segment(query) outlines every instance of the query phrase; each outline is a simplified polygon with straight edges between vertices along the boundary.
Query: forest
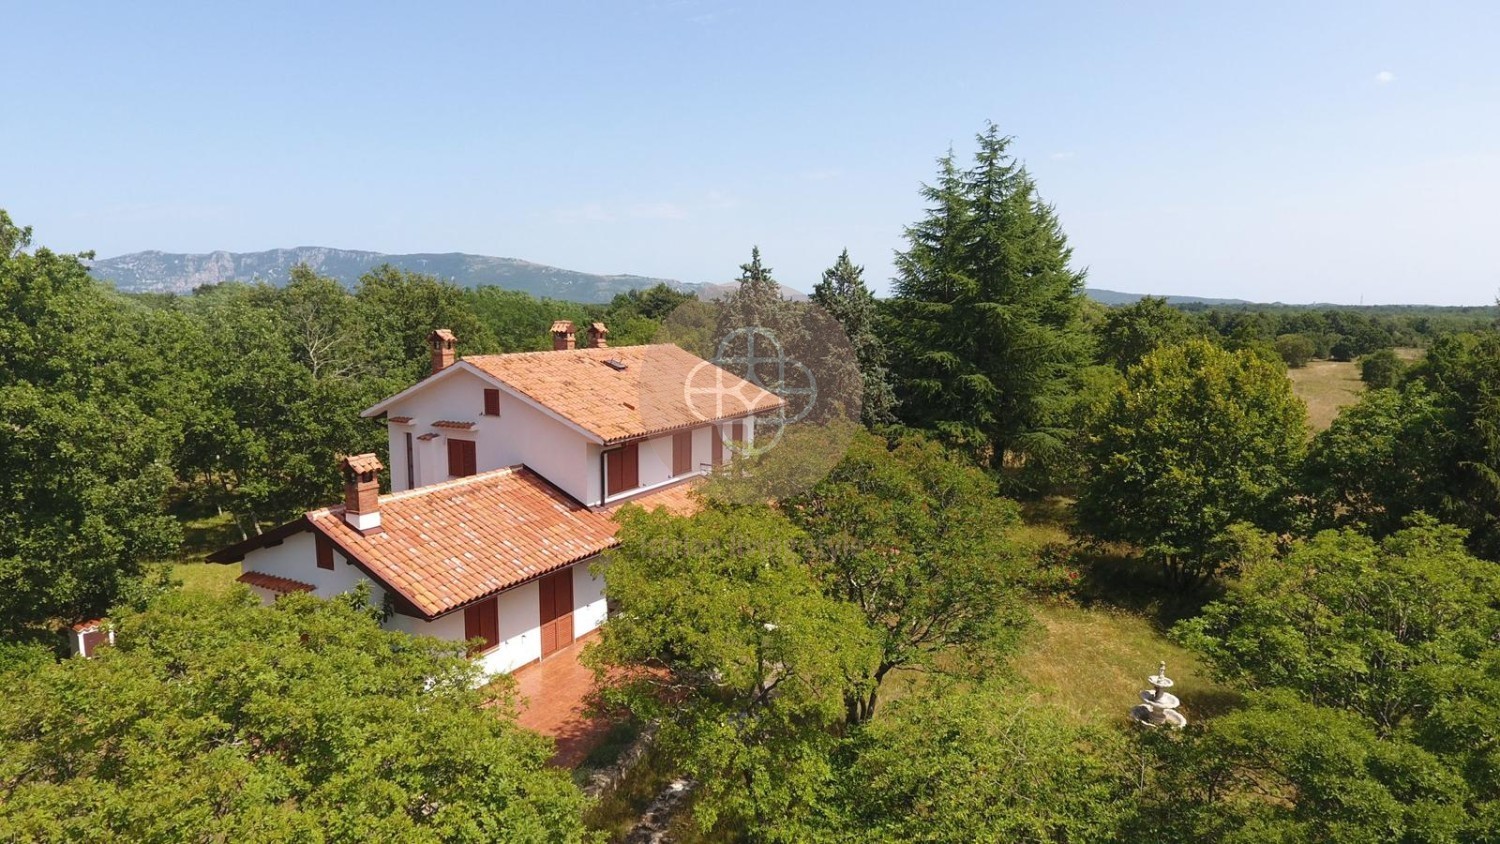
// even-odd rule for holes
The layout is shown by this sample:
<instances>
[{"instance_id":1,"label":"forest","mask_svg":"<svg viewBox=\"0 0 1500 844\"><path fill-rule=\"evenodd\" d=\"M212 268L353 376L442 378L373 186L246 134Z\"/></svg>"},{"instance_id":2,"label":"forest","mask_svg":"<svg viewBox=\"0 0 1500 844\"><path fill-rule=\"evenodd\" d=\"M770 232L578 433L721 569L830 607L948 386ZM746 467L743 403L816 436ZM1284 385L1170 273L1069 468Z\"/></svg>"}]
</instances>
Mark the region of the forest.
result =
<instances>
[{"instance_id":1,"label":"forest","mask_svg":"<svg viewBox=\"0 0 1500 844\"><path fill-rule=\"evenodd\" d=\"M546 741L514 725L515 693L504 681L482 685L460 652L383 629L361 594L330 602L295 596L264 609L242 588L209 594L182 587L169 563L207 551L192 525L213 520L221 540L238 539L340 496L336 455L385 450L385 429L357 412L427 374L427 332L449 327L467 354L547 348L553 320L606 321L613 346L649 342L687 297L660 286L588 306L380 268L350 288L301 268L285 287L227 282L182 295L124 295L89 277L84 256L52 253L0 210L0 672L0 836L9 840L607 841L661 784L684 777L693 791L672 833L678 841L959 841L1480 842L1500 839L1500 338L1495 308L1175 307L1156 297L1113 309L1088 301L1057 213L992 125L967 159L947 153L921 195L927 212L907 228L891 296L877 299L856 260L836 250L811 299L844 327L862 378L861 417L833 471L798 494L767 499L755 485L828 445L816 427L704 486L702 509L690 518L628 508L604 578L616 612L592 652L610 713L653 740L635 789L604 802L584 798L577 775L549 767ZM1126 721L1137 688L1117 685L1116 718L1080 718L1057 704L1023 661L1053 608L1137 621L1161 648L1192 655L1202 687L1181 689L1186 730L1148 729ZM1325 430L1313 430L1288 373L1327 360L1357 368L1365 389ZM107 615L119 642L94 659L63 658L58 630ZM733 296L764 296L775 275L754 249ZM1157 667L1154 651L1121 671L1142 679Z\"/></svg>"}]
</instances>

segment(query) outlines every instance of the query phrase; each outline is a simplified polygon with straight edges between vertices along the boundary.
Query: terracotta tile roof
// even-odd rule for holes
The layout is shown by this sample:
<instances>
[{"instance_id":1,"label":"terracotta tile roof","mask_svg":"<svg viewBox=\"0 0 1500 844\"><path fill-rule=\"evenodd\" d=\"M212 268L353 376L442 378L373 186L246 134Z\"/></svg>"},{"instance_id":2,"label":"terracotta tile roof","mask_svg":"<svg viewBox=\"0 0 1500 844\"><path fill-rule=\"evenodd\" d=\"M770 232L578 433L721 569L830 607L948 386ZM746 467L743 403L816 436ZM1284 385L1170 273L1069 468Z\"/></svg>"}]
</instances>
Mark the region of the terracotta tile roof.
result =
<instances>
[{"instance_id":1,"label":"terracotta tile roof","mask_svg":"<svg viewBox=\"0 0 1500 844\"><path fill-rule=\"evenodd\" d=\"M89 632L97 629L105 623L105 619L100 618L82 621L71 626L72 630L79 633Z\"/></svg>"},{"instance_id":2,"label":"terracotta tile roof","mask_svg":"<svg viewBox=\"0 0 1500 844\"><path fill-rule=\"evenodd\" d=\"M465 361L605 441L611 443L783 407L784 400L672 344L582 349L464 357ZM612 358L625 366L620 370L607 364Z\"/></svg>"},{"instance_id":3,"label":"terracotta tile roof","mask_svg":"<svg viewBox=\"0 0 1500 844\"><path fill-rule=\"evenodd\" d=\"M300 591L310 592L315 590L315 586L300 581L259 572L243 572L236 578L237 582L259 587L282 594Z\"/></svg>"},{"instance_id":4,"label":"terracotta tile roof","mask_svg":"<svg viewBox=\"0 0 1500 844\"><path fill-rule=\"evenodd\" d=\"M387 418L390 423L401 424L408 424L412 422L412 417L406 416L392 416Z\"/></svg>"},{"instance_id":5,"label":"terracotta tile roof","mask_svg":"<svg viewBox=\"0 0 1500 844\"><path fill-rule=\"evenodd\" d=\"M417 439L423 441L429 441L436 438L441 435L431 432L418 435Z\"/></svg>"},{"instance_id":6,"label":"terracotta tile roof","mask_svg":"<svg viewBox=\"0 0 1500 844\"><path fill-rule=\"evenodd\" d=\"M436 329L428 335L429 339L436 337L443 340L452 341L456 341L456 336L448 329Z\"/></svg>"},{"instance_id":7,"label":"terracotta tile roof","mask_svg":"<svg viewBox=\"0 0 1500 844\"><path fill-rule=\"evenodd\" d=\"M328 536L380 580L406 597L420 611L430 617L596 554L613 545L616 527L609 514L589 510L525 467L513 467L380 497L381 532L362 535L343 520L343 506L307 513L311 526Z\"/></svg>"},{"instance_id":8,"label":"terracotta tile roof","mask_svg":"<svg viewBox=\"0 0 1500 844\"><path fill-rule=\"evenodd\" d=\"M372 452L344 457L341 463L354 473L361 474L369 472L378 472L384 468L377 456Z\"/></svg>"},{"instance_id":9,"label":"terracotta tile roof","mask_svg":"<svg viewBox=\"0 0 1500 844\"><path fill-rule=\"evenodd\" d=\"M573 323L568 320L557 320L552 325L550 329L551 333L575 333L575 328Z\"/></svg>"},{"instance_id":10,"label":"terracotta tile roof","mask_svg":"<svg viewBox=\"0 0 1500 844\"><path fill-rule=\"evenodd\" d=\"M471 430L476 426L474 422L468 421L438 420L431 423L433 427L460 430Z\"/></svg>"},{"instance_id":11,"label":"terracotta tile roof","mask_svg":"<svg viewBox=\"0 0 1500 844\"><path fill-rule=\"evenodd\" d=\"M695 481L689 481L649 492L612 504L601 510L613 516L618 510L627 505L634 504L649 510L664 508L669 512L681 516L692 515L702 508L702 502L695 492L699 484Z\"/></svg>"}]
</instances>

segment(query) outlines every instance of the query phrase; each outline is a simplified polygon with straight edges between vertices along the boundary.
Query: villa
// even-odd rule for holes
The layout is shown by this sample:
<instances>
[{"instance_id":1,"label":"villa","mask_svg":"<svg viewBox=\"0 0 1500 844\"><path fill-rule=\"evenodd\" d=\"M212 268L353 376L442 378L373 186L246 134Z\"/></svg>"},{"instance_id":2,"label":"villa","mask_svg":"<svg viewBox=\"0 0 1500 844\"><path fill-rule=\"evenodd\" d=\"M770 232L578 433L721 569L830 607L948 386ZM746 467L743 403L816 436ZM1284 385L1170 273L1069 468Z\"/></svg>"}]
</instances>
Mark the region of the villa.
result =
<instances>
[{"instance_id":1,"label":"villa","mask_svg":"<svg viewBox=\"0 0 1500 844\"><path fill-rule=\"evenodd\" d=\"M269 602L293 590L331 597L366 583L375 601L388 609L386 627L458 642L476 641L470 652L488 674L507 672L545 659L601 626L609 611L596 561L617 543L614 513L627 502L685 513L693 507L690 485L755 437L755 417L781 411L784 400L672 344L609 347L604 324L589 325L586 345L578 347L573 323L562 320L552 326L552 351L457 357L455 336L443 329L430 334L431 375L362 412L365 418L384 419L388 433L392 493L379 494L383 465L374 453L343 457L344 500L212 554L209 562L243 564L239 579ZM710 393L716 398L704 409L696 397Z\"/></svg>"}]
</instances>

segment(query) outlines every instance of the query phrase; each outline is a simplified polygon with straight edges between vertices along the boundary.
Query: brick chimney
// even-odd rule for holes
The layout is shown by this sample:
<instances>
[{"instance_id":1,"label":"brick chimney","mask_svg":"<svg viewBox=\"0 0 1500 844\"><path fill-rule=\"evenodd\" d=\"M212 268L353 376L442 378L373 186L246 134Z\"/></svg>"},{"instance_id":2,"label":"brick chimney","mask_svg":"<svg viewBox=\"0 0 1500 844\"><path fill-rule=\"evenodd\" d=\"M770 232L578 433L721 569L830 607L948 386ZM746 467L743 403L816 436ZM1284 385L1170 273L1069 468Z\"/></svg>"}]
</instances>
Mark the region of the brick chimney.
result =
<instances>
[{"instance_id":1,"label":"brick chimney","mask_svg":"<svg viewBox=\"0 0 1500 844\"><path fill-rule=\"evenodd\" d=\"M553 350L558 351L574 349L576 344L576 330L573 322L566 320L558 320L553 323L551 330L553 341Z\"/></svg>"},{"instance_id":2,"label":"brick chimney","mask_svg":"<svg viewBox=\"0 0 1500 844\"><path fill-rule=\"evenodd\" d=\"M343 457L340 463L345 485L345 505L344 518L347 523L363 534L379 533L381 520L379 506L379 473L384 468L374 453Z\"/></svg>"},{"instance_id":3,"label":"brick chimney","mask_svg":"<svg viewBox=\"0 0 1500 844\"><path fill-rule=\"evenodd\" d=\"M454 363L455 358L456 338L449 329L435 329L427 338L431 353L431 374L436 374Z\"/></svg>"},{"instance_id":4,"label":"brick chimney","mask_svg":"<svg viewBox=\"0 0 1500 844\"><path fill-rule=\"evenodd\" d=\"M592 322L588 330L588 346L591 348L606 348L608 344L606 338L608 330L602 322Z\"/></svg>"}]
</instances>

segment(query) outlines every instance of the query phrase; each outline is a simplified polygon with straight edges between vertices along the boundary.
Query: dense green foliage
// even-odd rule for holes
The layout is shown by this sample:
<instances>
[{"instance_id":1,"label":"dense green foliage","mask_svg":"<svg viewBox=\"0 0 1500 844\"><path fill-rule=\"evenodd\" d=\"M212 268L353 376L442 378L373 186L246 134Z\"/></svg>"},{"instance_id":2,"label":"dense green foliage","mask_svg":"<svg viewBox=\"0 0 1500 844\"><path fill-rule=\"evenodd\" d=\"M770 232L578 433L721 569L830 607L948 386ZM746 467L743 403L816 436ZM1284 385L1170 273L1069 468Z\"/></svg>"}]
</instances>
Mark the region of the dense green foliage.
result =
<instances>
[{"instance_id":1,"label":"dense green foliage","mask_svg":"<svg viewBox=\"0 0 1500 844\"><path fill-rule=\"evenodd\" d=\"M1360 362L1361 379L1370 389L1383 389L1396 387L1406 367L1398 355L1391 349L1380 349L1363 357Z\"/></svg>"},{"instance_id":2,"label":"dense green foliage","mask_svg":"<svg viewBox=\"0 0 1500 844\"><path fill-rule=\"evenodd\" d=\"M971 691L953 691L899 701L887 716L874 722L853 741L840 795L846 812L838 840L956 844L978 841L1033 842L1116 842L1121 820L1129 814L1132 785L1124 737L1114 731L1085 729L1070 724L1058 713L1003 688Z\"/></svg>"},{"instance_id":3,"label":"dense green foliage","mask_svg":"<svg viewBox=\"0 0 1500 844\"><path fill-rule=\"evenodd\" d=\"M1317 500L1324 524L1343 524L1366 527L1380 536L1397 528L1406 516L1421 511L1470 530L1470 548L1487 559L1500 560L1500 332L1488 331L1447 336L1436 342L1423 361L1404 377L1398 389L1371 391L1314 441L1307 468L1308 487Z\"/></svg>"},{"instance_id":4,"label":"dense green foliage","mask_svg":"<svg viewBox=\"0 0 1500 844\"><path fill-rule=\"evenodd\" d=\"M1306 365L1315 356L1317 348L1313 340L1302 334L1284 334L1277 337L1274 344L1276 350L1286 365L1290 368L1300 368Z\"/></svg>"},{"instance_id":5,"label":"dense green foliage","mask_svg":"<svg viewBox=\"0 0 1500 844\"><path fill-rule=\"evenodd\" d=\"M845 717L845 695L850 683L863 684L877 655L875 636L863 626L856 607L826 596L798 551L806 539L789 521L764 506L711 507L688 519L630 509L621 515L621 546L604 570L609 593L622 609L605 629L597 657L604 664L631 668L617 692L638 716L660 719L659 746L701 786L695 811L701 826L746 829L751 840L799 840L793 831L817 810L832 782L833 727Z\"/></svg>"},{"instance_id":6,"label":"dense green foliage","mask_svg":"<svg viewBox=\"0 0 1500 844\"><path fill-rule=\"evenodd\" d=\"M840 255L833 266L823 272L821 281L813 288L811 299L839 323L847 337L857 360L862 381L861 420L868 426L882 425L895 421L894 411L897 404L887 367L888 357L885 343L879 333L877 301L863 280L863 267L853 264L846 249Z\"/></svg>"},{"instance_id":7,"label":"dense green foliage","mask_svg":"<svg viewBox=\"0 0 1500 844\"><path fill-rule=\"evenodd\" d=\"M1097 354L1101 363L1114 366L1121 372L1138 363L1147 355L1159 348L1180 343L1206 332L1206 327L1200 326L1182 310L1168 305L1165 299L1147 296L1130 305L1109 309L1097 329Z\"/></svg>"},{"instance_id":8,"label":"dense green foliage","mask_svg":"<svg viewBox=\"0 0 1500 844\"><path fill-rule=\"evenodd\" d=\"M826 593L857 608L878 639L879 657L847 694L848 721L855 724L873 717L881 684L893 669L908 667L936 668L940 655L962 653L973 663L993 661L1010 649L1026 617L1022 603L1027 564L1009 536L1020 523L1016 506L996 496L994 481L982 472L952 459L935 442L911 435L890 443L871 434L858 434L831 473L808 492L780 503L783 512L807 534L806 558Z\"/></svg>"},{"instance_id":9,"label":"dense green foliage","mask_svg":"<svg viewBox=\"0 0 1500 844\"><path fill-rule=\"evenodd\" d=\"M1090 472L1078 500L1079 524L1096 539L1131 542L1166 569L1176 583L1187 585L1205 583L1237 548L1230 530L1237 522L1279 528L1290 525L1295 474L1305 445L1305 408L1293 394L1282 367L1247 351L1229 352L1202 340L1155 351L1129 371L1123 384L1096 413L1087 447Z\"/></svg>"},{"instance_id":10,"label":"dense green foliage","mask_svg":"<svg viewBox=\"0 0 1500 844\"><path fill-rule=\"evenodd\" d=\"M0 837L13 841L86 840L104 842L255 841L561 842L586 840L579 817L584 801L564 774L542 768L549 752L546 741L519 729L503 714L510 703L474 689L475 669L452 644L383 631L352 602L288 596L267 609L241 588L222 598L169 594L145 612L117 616L118 644L91 660L75 659L6 678L7 693L0 703Z\"/></svg>"},{"instance_id":11,"label":"dense green foliage","mask_svg":"<svg viewBox=\"0 0 1500 844\"><path fill-rule=\"evenodd\" d=\"M14 635L24 627L59 616L73 620L102 613L139 579L145 562L169 552L181 538L176 523L163 512L184 417L193 410L179 401L184 387L175 383L173 361L156 356L152 347L181 348L181 319L158 318L137 303L103 298L78 257L55 254L43 248L27 254L31 231L19 228L0 210L0 635Z\"/></svg>"},{"instance_id":12,"label":"dense green foliage","mask_svg":"<svg viewBox=\"0 0 1500 844\"><path fill-rule=\"evenodd\" d=\"M1339 840L1456 840L1495 832L1500 812L1500 618L1500 569L1467 554L1460 529L1422 519L1380 542L1349 532L1327 532L1248 565L1224 598L1180 626L1180 634L1209 657L1219 671L1266 695L1262 706L1212 723L1207 737L1189 744L1197 769L1216 772L1217 795L1199 793L1210 817L1231 806L1229 797L1253 784L1274 799L1254 805L1256 823Z\"/></svg>"},{"instance_id":13,"label":"dense green foliage","mask_svg":"<svg viewBox=\"0 0 1500 844\"><path fill-rule=\"evenodd\" d=\"M893 368L902 422L931 429L998 467L1009 453L1013 460L1058 458L1068 438L1061 423L1072 378L1091 354L1081 320L1083 273L1069 267L1071 252L1054 210L1040 198L1030 174L1007 152L1011 141L992 125L980 135L973 165L962 170L952 152L940 159L937 180L922 192L929 205L924 219L906 229L908 249L898 255L894 295L888 306Z\"/></svg>"}]
</instances>

